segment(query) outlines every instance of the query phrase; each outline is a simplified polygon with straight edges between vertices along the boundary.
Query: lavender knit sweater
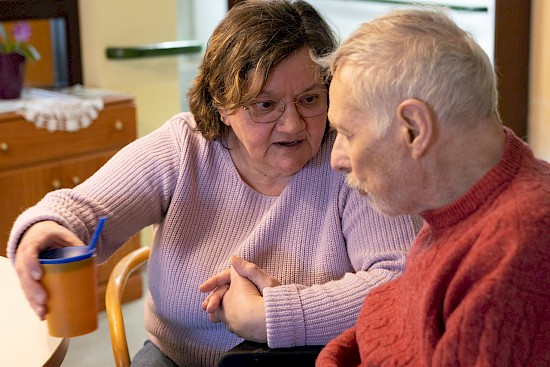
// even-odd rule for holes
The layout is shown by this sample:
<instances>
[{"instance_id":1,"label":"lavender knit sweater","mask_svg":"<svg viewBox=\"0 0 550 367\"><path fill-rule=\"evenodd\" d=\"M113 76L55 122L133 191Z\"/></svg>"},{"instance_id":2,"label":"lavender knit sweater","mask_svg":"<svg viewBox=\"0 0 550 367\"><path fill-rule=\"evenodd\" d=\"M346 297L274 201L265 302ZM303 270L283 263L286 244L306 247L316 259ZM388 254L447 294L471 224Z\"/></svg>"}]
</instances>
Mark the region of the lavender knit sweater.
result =
<instances>
[{"instance_id":1,"label":"lavender knit sweater","mask_svg":"<svg viewBox=\"0 0 550 367\"><path fill-rule=\"evenodd\" d=\"M386 218L378 214L368 206L365 199L345 185L342 175L330 169L330 154L334 136L330 136L323 144L317 156L295 175L285 190L277 197L266 196L254 191L241 180L228 151L219 141L209 142L193 129L195 123L191 114L182 112L154 132L128 145L88 180L75 188L53 191L35 206L25 211L15 222L8 245L8 256L13 259L20 236L32 223L47 219L56 221L72 230L87 242L100 215L110 216L97 247L99 260L106 259L136 232L151 224L156 226L148 270L149 288L144 315L149 338L176 363L187 366L214 366L222 353L242 340L226 330L224 323L212 324L199 306L206 296L198 291L198 285L211 276L227 268L231 255L237 255L257 264L279 280L283 285L264 290L269 345L274 348L301 345L325 344L354 323L365 296L374 287L398 276L403 270L406 254L420 224L417 219L409 217Z\"/></svg>"}]
</instances>

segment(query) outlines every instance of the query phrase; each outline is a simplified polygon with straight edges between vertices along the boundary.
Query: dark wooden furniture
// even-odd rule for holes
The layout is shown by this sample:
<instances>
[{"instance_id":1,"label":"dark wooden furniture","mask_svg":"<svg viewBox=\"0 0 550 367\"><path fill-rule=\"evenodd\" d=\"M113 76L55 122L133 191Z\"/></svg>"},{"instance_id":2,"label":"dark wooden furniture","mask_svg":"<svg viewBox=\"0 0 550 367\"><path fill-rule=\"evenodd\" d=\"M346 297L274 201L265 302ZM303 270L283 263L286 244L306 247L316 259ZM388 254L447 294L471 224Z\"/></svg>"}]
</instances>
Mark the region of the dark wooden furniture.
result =
<instances>
[{"instance_id":1,"label":"dark wooden furniture","mask_svg":"<svg viewBox=\"0 0 550 367\"><path fill-rule=\"evenodd\" d=\"M33 205L48 192L60 188L74 187L92 174L98 169L121 148L136 138L136 115L133 97L121 96L105 97L105 106L95 121L87 128L72 132L62 131L50 132L44 128L39 129L31 122L26 121L19 113L0 113L0 214L0 255L5 256L5 247L12 224L18 215L26 208ZM139 234L125 244L110 260L98 267L98 309L103 310L107 282L113 266L125 255L140 246ZM136 273L129 281L125 301L139 298L142 294L142 284L140 274Z\"/></svg>"}]
</instances>

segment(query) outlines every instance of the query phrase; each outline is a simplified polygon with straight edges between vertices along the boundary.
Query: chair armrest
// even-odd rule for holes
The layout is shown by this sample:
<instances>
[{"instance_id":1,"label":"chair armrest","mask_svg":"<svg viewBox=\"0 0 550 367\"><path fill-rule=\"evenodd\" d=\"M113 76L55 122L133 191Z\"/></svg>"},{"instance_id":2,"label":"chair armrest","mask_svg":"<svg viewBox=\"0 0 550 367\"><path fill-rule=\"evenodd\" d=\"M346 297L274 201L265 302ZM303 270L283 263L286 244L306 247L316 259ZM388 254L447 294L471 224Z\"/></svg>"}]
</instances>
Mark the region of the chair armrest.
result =
<instances>
[{"instance_id":1,"label":"chair armrest","mask_svg":"<svg viewBox=\"0 0 550 367\"><path fill-rule=\"evenodd\" d=\"M113 269L109 278L106 293L106 311L108 319L112 345L116 367L126 367L130 365L130 359L125 330L121 306L124 289L127 280L129 276L147 262L150 252L149 247L142 247L129 253L118 262Z\"/></svg>"},{"instance_id":2,"label":"chair armrest","mask_svg":"<svg viewBox=\"0 0 550 367\"><path fill-rule=\"evenodd\" d=\"M257 343L245 340L241 343L224 354L219 362L218 367L231 367L246 366L271 367L288 365L305 367L310 366L314 366L317 356L323 347L323 345L309 346L301 346L289 348L280 348L274 349L270 348L264 343Z\"/></svg>"}]
</instances>

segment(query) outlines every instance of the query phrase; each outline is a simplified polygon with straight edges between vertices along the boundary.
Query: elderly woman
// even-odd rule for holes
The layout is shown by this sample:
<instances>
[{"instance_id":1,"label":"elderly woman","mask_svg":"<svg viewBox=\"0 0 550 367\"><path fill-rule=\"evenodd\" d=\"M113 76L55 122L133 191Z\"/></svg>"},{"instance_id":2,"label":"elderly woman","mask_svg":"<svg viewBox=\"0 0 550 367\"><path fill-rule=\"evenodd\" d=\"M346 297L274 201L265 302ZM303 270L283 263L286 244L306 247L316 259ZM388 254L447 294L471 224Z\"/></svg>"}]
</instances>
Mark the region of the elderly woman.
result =
<instances>
[{"instance_id":1,"label":"elderly woman","mask_svg":"<svg viewBox=\"0 0 550 367\"><path fill-rule=\"evenodd\" d=\"M406 254L420 223L410 217L387 218L374 212L360 195L346 187L343 176L330 169L330 152L335 136L327 130L328 88L312 58L331 52L336 46L335 36L316 10L303 1L247 1L232 8L212 34L203 62L189 94L191 113L180 113L152 133L128 145L88 180L73 189L55 190L16 219L7 249L14 262L27 298L39 317L44 318L46 295L40 283L41 272L37 257L40 251L53 246L82 245L88 241L100 215L109 217L97 246L99 260L107 259L131 236L148 225L156 226L148 270L149 293L145 305L145 324L149 339L133 360L133 365L213 366L224 352L243 340L239 335L280 347L325 343L353 324L365 296L374 287L401 275ZM254 325L250 336L231 323L231 316L201 311L201 303L218 304L199 290L209 291L209 282L230 267L230 261L237 267L257 266L268 274L272 286L262 287L250 316ZM230 310L240 294L222 287L219 295Z\"/></svg>"}]
</instances>

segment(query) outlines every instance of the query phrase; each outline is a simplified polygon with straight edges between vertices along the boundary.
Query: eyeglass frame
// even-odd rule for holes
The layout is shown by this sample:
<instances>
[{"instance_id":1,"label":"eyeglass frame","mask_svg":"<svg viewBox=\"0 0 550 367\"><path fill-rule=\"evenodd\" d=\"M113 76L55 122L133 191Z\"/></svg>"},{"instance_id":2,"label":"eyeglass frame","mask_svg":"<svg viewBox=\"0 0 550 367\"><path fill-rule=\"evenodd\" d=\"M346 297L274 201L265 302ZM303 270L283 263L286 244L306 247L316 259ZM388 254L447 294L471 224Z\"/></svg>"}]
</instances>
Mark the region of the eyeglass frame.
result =
<instances>
[{"instance_id":1,"label":"eyeglass frame","mask_svg":"<svg viewBox=\"0 0 550 367\"><path fill-rule=\"evenodd\" d=\"M308 118L320 116L324 113L328 112L328 89L324 88L322 89L317 89L303 92L297 96L295 101L290 102L286 102L280 97L275 96L273 97L258 97L251 100L247 105L242 105L243 109L248 110L249 116L254 123L261 124L270 124L275 122L279 120L284 113L288 104L293 104L296 106L296 110L300 116ZM280 113L276 119L269 121L264 122L256 121L252 115L250 106L256 102L254 101L260 101L265 98L265 100L279 101L281 102ZM310 94L314 94L316 92L325 92L326 110L318 114L310 116L304 116L298 108L300 100L302 96ZM272 112L276 110L275 108Z\"/></svg>"}]
</instances>

